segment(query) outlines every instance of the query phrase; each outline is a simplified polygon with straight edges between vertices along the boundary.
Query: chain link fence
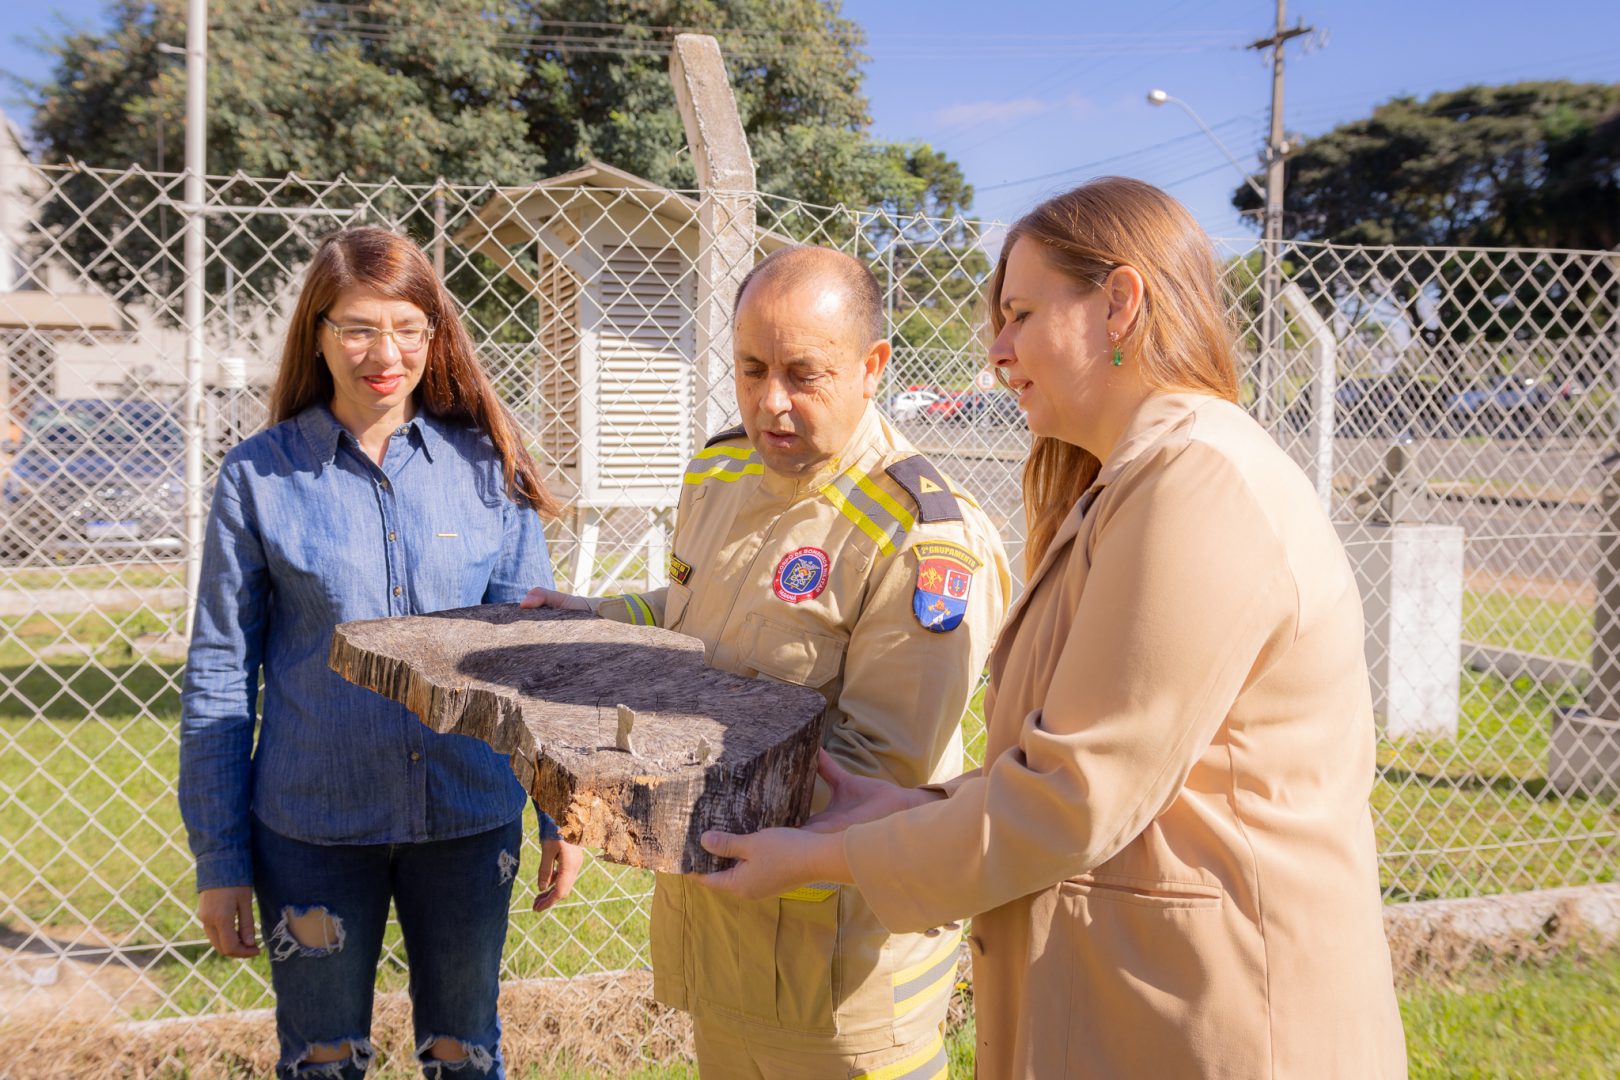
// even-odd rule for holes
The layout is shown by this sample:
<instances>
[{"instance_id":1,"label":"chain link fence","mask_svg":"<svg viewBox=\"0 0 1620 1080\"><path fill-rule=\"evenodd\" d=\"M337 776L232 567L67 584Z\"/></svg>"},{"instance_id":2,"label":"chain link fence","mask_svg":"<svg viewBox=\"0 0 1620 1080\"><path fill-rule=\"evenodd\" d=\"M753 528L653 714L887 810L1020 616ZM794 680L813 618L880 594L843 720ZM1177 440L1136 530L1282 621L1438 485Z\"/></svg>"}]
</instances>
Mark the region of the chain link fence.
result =
<instances>
[{"instance_id":1,"label":"chain link fence","mask_svg":"<svg viewBox=\"0 0 1620 1080\"><path fill-rule=\"evenodd\" d=\"M461 305L493 377L570 510L547 531L559 582L575 591L617 591L659 583L683 463L704 437L694 418L704 372L725 371L724 330L697 271L710 243L702 199L597 166L522 189L218 177L208 183L204 414L185 416L181 177L73 166L0 178L0 422L4 443L0 548L0 1013L16 1018L168 1022L268 1006L268 964L214 957L194 921L191 864L176 804L178 697L187 615L184 506L206 492L222 452L263 424L286 316L317 237L344 224L381 223L421 240ZM1271 258L1248 242L1221 245L1246 366L1244 401L1306 470L1342 530L1368 602L1370 657L1383 728L1374 801L1384 892L1390 901L1480 895L1612 880L1620 846L1614 787L1620 736L1573 708L1602 687L1620 640L1600 638L1616 532L1603 503L1616 427L1620 281L1613 254L1289 246ZM1020 471L1030 435L1011 400L982 379L981 293L1001 231L990 222L930 219L757 196L747 261L786 243L828 243L866 259L883 287L894 354L877 404L899 430L987 508L1020 564ZM509 1015L539 1016L536 1057L598 1039L604 1063L680 1053L681 1021L645 1007L648 874L592 862L574 898L544 918L515 913L507 953ZM404 988L404 953L391 932L379 979L384 991ZM1260 341L1262 295L1278 297L1276 341ZM186 440L204 440L204 476L184 475ZM965 721L972 753L983 746L978 697Z\"/></svg>"}]
</instances>

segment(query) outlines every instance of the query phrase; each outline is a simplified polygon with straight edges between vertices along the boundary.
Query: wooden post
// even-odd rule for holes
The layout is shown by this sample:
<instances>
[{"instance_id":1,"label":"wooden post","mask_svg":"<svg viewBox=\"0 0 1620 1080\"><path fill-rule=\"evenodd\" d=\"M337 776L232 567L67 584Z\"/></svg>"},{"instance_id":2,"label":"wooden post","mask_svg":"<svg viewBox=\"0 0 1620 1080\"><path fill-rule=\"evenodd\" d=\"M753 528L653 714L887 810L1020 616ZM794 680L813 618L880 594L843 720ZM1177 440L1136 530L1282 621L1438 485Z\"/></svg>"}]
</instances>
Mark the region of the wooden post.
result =
<instances>
[{"instance_id":1,"label":"wooden post","mask_svg":"<svg viewBox=\"0 0 1620 1080\"><path fill-rule=\"evenodd\" d=\"M699 183L699 238L696 268L694 387L694 423L698 442L730 425L737 413L732 379L731 311L739 284L753 264L755 236L754 167L718 43L711 35L677 34L671 56L670 74Z\"/></svg>"},{"instance_id":2,"label":"wooden post","mask_svg":"<svg viewBox=\"0 0 1620 1080\"><path fill-rule=\"evenodd\" d=\"M600 850L609 861L667 872L704 872L727 864L701 849L698 837L709 828L741 833L802 824L810 810L826 702L819 692L769 679L748 679L706 666L700 640L655 627L633 627L580 612L489 605L425 615L351 622L336 627L329 663L345 679L404 704L434 731L477 737L507 756L515 775L571 842Z\"/></svg>"}]
</instances>

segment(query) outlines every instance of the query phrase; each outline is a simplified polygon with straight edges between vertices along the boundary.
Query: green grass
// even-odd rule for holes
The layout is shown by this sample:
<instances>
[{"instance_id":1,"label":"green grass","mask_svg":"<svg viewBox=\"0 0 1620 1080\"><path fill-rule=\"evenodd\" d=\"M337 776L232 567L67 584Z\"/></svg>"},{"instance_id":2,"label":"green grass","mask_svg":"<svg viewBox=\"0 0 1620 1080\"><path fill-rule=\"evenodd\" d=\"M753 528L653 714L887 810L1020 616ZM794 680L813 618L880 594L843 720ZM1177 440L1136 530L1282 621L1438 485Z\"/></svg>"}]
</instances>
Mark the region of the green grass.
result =
<instances>
[{"instance_id":1,"label":"green grass","mask_svg":"<svg viewBox=\"0 0 1620 1080\"><path fill-rule=\"evenodd\" d=\"M165 628L166 616L145 610L0 620L0 834L15 846L0 859L0 898L27 923L69 931L85 921L128 946L170 944L174 950L151 972L181 1011L266 1005L263 959L245 965L215 957L203 945L192 915L191 861L173 794L176 771L179 667L135 657L127 642L139 634ZM1515 682L1464 672L1460 732L1456 739L1379 742L1380 775L1373 791L1384 891L1394 901L1614 880L1620 849L1614 800L1561 799L1546 789L1547 734L1553 707L1573 702L1523 678ZM526 912L538 850L530 840L506 959L512 977L562 976L645 965L647 874L594 862L582 878L577 898L546 917ZM1541 652L1551 640L1578 651L1587 619L1582 606L1469 593L1468 635ZM984 749L982 689L971 701L965 731L969 761L978 761ZM404 987L404 965L395 958L382 966L383 989ZM75 653L33 660L48 645Z\"/></svg>"},{"instance_id":2,"label":"green grass","mask_svg":"<svg viewBox=\"0 0 1620 1080\"><path fill-rule=\"evenodd\" d=\"M1542 966L1522 967L1446 983L1414 987L1400 995L1400 1004L1412 1080L1549 1077L1600 1080L1620 1076L1620 953L1619 949L1592 956L1561 955ZM971 1022L951 1034L948 1044L951 1080L972 1078L973 1035ZM671 1078L686 1074L670 1071Z\"/></svg>"},{"instance_id":3,"label":"green grass","mask_svg":"<svg viewBox=\"0 0 1620 1080\"><path fill-rule=\"evenodd\" d=\"M0 831L15 848L0 864L0 897L31 923L69 933L87 921L125 947L171 944L172 951L150 972L182 1013L220 1008L267 1005L268 966L264 957L240 963L210 953L193 918L192 864L173 791L178 768L178 668L141 661L110 665L105 671L80 661L58 660L48 663L0 666ZM573 898L543 917L526 911L539 855L531 809L514 922L505 957L510 978L562 976L643 965L650 874L592 860ZM403 989L407 983L401 950L391 948L379 974L381 989Z\"/></svg>"},{"instance_id":4,"label":"green grass","mask_svg":"<svg viewBox=\"0 0 1620 1080\"><path fill-rule=\"evenodd\" d=\"M1614 865L1620 857L1620 827L1613 799L1562 798L1547 787L1548 734L1554 705L1574 704L1572 691L1555 698L1526 677L1507 682L1495 676L1463 672L1458 737L1450 739L1379 740L1379 775L1372 794L1384 895L1394 901L1453 897L1614 880Z\"/></svg>"},{"instance_id":5,"label":"green grass","mask_svg":"<svg viewBox=\"0 0 1620 1080\"><path fill-rule=\"evenodd\" d=\"M185 564L173 562L165 564L145 564L81 567L49 567L0 570L0 580L11 588L37 590L66 588L85 589L110 587L133 588L160 588L183 587L185 582Z\"/></svg>"},{"instance_id":6,"label":"green grass","mask_svg":"<svg viewBox=\"0 0 1620 1080\"><path fill-rule=\"evenodd\" d=\"M1613 1078L1620 1075L1620 950L1591 957L1560 956L1542 967L1526 967L1446 984L1416 988L1402 995L1401 1010L1406 1030L1411 1077L1503 1077Z\"/></svg>"},{"instance_id":7,"label":"green grass","mask_svg":"<svg viewBox=\"0 0 1620 1080\"><path fill-rule=\"evenodd\" d=\"M1463 597L1463 640L1585 663L1591 659L1593 627L1592 609L1589 604L1526 596L1504 592L1480 592L1465 590Z\"/></svg>"}]
</instances>

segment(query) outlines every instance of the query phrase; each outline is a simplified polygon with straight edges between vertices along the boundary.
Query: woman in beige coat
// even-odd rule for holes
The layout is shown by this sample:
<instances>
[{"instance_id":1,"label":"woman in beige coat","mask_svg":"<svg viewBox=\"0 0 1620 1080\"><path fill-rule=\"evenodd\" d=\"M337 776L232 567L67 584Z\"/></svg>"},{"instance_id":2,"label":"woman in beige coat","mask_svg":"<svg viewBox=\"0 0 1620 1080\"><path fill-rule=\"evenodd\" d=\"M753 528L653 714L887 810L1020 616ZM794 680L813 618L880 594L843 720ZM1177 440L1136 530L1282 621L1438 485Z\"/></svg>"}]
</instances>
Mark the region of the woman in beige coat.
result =
<instances>
[{"instance_id":1,"label":"woman in beige coat","mask_svg":"<svg viewBox=\"0 0 1620 1080\"><path fill-rule=\"evenodd\" d=\"M1405 1075L1404 1048L1384 936L1368 797L1374 774L1374 739L1359 596L1345 554L1307 479L1238 405L1232 345L1210 243L1179 203L1144 183L1109 177L1047 201L1011 228L990 288L993 365L1026 411L1036 440L1025 470L1028 582L992 653L985 766L942 787L905 790L821 764L834 801L807 829L705 837L709 849L742 860L709 883L748 896L772 895L809 879L855 883L890 931L916 931L970 915L980 1077L1385 1077Z\"/></svg>"}]
</instances>

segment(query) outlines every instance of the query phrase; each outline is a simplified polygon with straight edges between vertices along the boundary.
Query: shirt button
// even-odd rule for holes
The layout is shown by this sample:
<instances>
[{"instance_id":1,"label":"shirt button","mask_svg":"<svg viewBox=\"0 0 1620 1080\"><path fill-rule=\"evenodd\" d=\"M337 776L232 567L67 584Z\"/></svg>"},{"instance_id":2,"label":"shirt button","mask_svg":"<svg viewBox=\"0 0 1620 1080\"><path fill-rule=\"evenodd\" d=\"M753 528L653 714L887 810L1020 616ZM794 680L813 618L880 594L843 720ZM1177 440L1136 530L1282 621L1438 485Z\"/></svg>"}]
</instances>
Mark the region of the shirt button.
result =
<instances>
[{"instance_id":1,"label":"shirt button","mask_svg":"<svg viewBox=\"0 0 1620 1080\"><path fill-rule=\"evenodd\" d=\"M399 586L395 586L392 591L395 596L399 596L402 592L402 588Z\"/></svg>"},{"instance_id":2,"label":"shirt button","mask_svg":"<svg viewBox=\"0 0 1620 1080\"><path fill-rule=\"evenodd\" d=\"M396 534L394 531L390 531L387 535L388 542L394 542L396 539Z\"/></svg>"},{"instance_id":3,"label":"shirt button","mask_svg":"<svg viewBox=\"0 0 1620 1080\"><path fill-rule=\"evenodd\" d=\"M412 762L416 762L420 761L421 757L420 753L413 751L409 755L409 757Z\"/></svg>"},{"instance_id":4,"label":"shirt button","mask_svg":"<svg viewBox=\"0 0 1620 1080\"><path fill-rule=\"evenodd\" d=\"M379 486L384 490L388 490L390 487L390 483L387 479L383 479L379 481Z\"/></svg>"}]
</instances>

